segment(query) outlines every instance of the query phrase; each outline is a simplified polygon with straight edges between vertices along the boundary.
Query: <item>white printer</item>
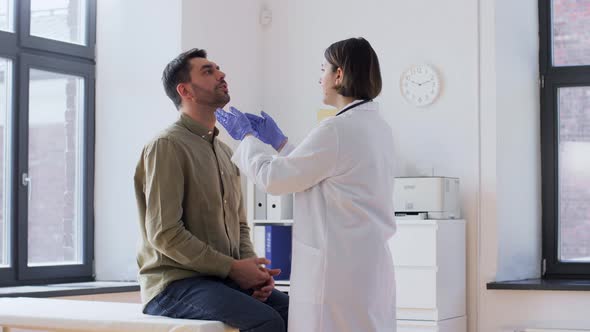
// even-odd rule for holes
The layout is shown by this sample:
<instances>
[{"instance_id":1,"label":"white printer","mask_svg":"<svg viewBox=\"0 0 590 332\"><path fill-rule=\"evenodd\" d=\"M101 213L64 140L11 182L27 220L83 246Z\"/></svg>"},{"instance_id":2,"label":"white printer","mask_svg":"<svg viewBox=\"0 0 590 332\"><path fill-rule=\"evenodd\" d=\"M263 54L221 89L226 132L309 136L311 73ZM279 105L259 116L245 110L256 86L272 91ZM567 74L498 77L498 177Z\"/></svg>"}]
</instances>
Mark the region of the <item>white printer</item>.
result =
<instances>
[{"instance_id":1,"label":"white printer","mask_svg":"<svg viewBox=\"0 0 590 332\"><path fill-rule=\"evenodd\" d=\"M396 219L460 219L459 190L459 179L448 177L397 177L394 183L394 204Z\"/></svg>"}]
</instances>

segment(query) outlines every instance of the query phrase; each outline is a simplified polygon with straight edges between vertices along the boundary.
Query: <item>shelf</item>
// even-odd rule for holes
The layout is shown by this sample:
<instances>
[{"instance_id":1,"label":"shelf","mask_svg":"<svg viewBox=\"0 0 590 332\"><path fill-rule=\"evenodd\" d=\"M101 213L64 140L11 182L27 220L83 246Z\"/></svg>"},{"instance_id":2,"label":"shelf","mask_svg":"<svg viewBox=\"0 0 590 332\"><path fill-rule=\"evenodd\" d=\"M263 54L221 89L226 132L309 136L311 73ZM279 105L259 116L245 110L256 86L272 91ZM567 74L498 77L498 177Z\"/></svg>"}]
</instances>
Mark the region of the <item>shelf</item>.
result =
<instances>
[{"instance_id":1,"label":"shelf","mask_svg":"<svg viewBox=\"0 0 590 332\"><path fill-rule=\"evenodd\" d=\"M487 283L487 290L523 290L566 291L590 291L590 280L578 279L542 279L538 278L536 279L531 279L496 282L491 282Z\"/></svg>"},{"instance_id":2,"label":"shelf","mask_svg":"<svg viewBox=\"0 0 590 332\"><path fill-rule=\"evenodd\" d=\"M291 219L287 219L283 220L254 220L251 222L255 225L291 225L293 224L293 220Z\"/></svg>"},{"instance_id":3,"label":"shelf","mask_svg":"<svg viewBox=\"0 0 590 332\"><path fill-rule=\"evenodd\" d=\"M279 285L275 285L275 289L277 289L277 290L285 293L289 293L290 289L290 286Z\"/></svg>"},{"instance_id":4,"label":"shelf","mask_svg":"<svg viewBox=\"0 0 590 332\"><path fill-rule=\"evenodd\" d=\"M275 280L275 285L288 286L290 285L290 280Z\"/></svg>"},{"instance_id":5,"label":"shelf","mask_svg":"<svg viewBox=\"0 0 590 332\"><path fill-rule=\"evenodd\" d=\"M90 295L109 293L131 292L135 292L140 290L138 282L120 282L98 281L92 282L70 283L27 286L0 287L0 298L5 297L56 297L67 296Z\"/></svg>"},{"instance_id":6,"label":"shelf","mask_svg":"<svg viewBox=\"0 0 590 332\"><path fill-rule=\"evenodd\" d=\"M285 293L289 293L290 289L290 280L275 280L275 289Z\"/></svg>"}]
</instances>

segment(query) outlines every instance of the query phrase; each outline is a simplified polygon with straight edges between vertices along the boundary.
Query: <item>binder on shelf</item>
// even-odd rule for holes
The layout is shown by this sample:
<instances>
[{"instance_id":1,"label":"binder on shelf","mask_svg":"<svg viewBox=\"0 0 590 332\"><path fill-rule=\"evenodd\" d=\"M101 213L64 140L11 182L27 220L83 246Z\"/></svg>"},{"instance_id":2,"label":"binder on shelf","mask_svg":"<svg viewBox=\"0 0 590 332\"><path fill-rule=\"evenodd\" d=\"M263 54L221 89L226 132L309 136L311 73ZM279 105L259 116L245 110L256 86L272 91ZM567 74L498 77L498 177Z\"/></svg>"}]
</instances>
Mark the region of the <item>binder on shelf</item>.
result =
<instances>
[{"instance_id":1,"label":"binder on shelf","mask_svg":"<svg viewBox=\"0 0 590 332\"><path fill-rule=\"evenodd\" d=\"M267 219L267 194L263 191L259 189L255 184L254 186L254 196L253 194L254 200L254 219L257 220L263 220Z\"/></svg>"},{"instance_id":2,"label":"binder on shelf","mask_svg":"<svg viewBox=\"0 0 590 332\"><path fill-rule=\"evenodd\" d=\"M268 194L267 197L266 211L267 209L266 218L268 220L285 220L293 218L293 195L291 194L276 196Z\"/></svg>"},{"instance_id":3,"label":"binder on shelf","mask_svg":"<svg viewBox=\"0 0 590 332\"><path fill-rule=\"evenodd\" d=\"M275 280L290 280L292 247L292 227L289 225L270 225L256 225L254 228L254 243L256 254L260 257L265 257L271 261L271 264L266 267L273 269L277 268L281 269L281 274L275 277Z\"/></svg>"}]
</instances>

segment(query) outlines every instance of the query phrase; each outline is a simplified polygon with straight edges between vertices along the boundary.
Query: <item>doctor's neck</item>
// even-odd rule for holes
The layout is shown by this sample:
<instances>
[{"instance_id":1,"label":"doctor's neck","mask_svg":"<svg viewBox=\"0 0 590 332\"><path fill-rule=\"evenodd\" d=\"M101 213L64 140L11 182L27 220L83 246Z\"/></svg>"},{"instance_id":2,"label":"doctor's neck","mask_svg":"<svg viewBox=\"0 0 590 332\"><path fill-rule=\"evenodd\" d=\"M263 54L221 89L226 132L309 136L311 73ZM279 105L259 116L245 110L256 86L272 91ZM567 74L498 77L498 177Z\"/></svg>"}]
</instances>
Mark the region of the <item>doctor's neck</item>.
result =
<instances>
[{"instance_id":1,"label":"doctor's neck","mask_svg":"<svg viewBox=\"0 0 590 332\"><path fill-rule=\"evenodd\" d=\"M343 109L345 106L351 103L357 99L353 97L346 97L339 94L338 93L335 97L334 103L330 106L333 106L337 108L339 110Z\"/></svg>"},{"instance_id":2,"label":"doctor's neck","mask_svg":"<svg viewBox=\"0 0 590 332\"><path fill-rule=\"evenodd\" d=\"M216 122L215 112L216 108L208 105L197 104L196 103L192 104L183 104L179 111L188 116L193 120L205 127L209 130L213 130L215 126Z\"/></svg>"}]
</instances>

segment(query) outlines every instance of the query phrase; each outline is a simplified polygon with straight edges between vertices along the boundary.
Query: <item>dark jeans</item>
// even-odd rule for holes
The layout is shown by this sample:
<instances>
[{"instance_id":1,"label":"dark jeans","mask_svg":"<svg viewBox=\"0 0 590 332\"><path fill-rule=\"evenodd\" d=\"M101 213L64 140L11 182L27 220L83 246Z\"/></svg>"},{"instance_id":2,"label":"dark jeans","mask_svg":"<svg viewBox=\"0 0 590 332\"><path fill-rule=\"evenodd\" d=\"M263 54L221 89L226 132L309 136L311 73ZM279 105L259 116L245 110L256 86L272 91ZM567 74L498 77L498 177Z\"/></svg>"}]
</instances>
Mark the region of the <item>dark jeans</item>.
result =
<instances>
[{"instance_id":1,"label":"dark jeans","mask_svg":"<svg viewBox=\"0 0 590 332\"><path fill-rule=\"evenodd\" d=\"M231 281L212 277L196 277L176 281L170 284L165 290L150 301L144 310L145 314L177 318L221 321L244 332L283 332L287 330L289 296L275 289L265 303L251 297L252 291L241 290L238 285Z\"/></svg>"}]
</instances>

